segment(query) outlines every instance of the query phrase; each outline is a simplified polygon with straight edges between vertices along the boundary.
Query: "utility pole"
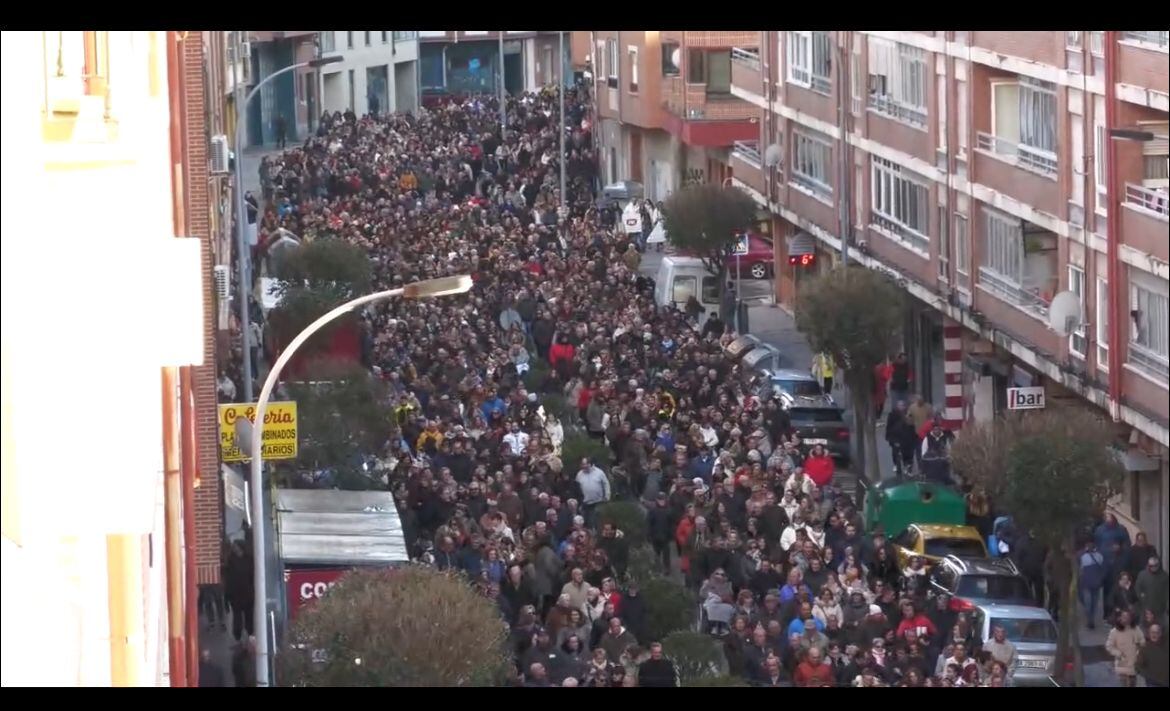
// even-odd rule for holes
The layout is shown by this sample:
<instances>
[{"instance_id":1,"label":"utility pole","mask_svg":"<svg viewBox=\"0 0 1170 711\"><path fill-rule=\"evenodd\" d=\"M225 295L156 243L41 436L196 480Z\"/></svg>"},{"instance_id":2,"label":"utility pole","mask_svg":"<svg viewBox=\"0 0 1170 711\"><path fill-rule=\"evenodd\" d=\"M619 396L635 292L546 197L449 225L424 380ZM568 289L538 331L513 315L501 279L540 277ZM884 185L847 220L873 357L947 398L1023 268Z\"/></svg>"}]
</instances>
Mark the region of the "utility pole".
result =
<instances>
[{"instance_id":1,"label":"utility pole","mask_svg":"<svg viewBox=\"0 0 1170 711\"><path fill-rule=\"evenodd\" d=\"M568 210L566 190L566 122L564 97L565 89L564 75L565 61L565 31L559 31L559 65L558 76L560 85L558 90L560 118L560 214L562 222L567 218Z\"/></svg>"},{"instance_id":2,"label":"utility pole","mask_svg":"<svg viewBox=\"0 0 1170 711\"><path fill-rule=\"evenodd\" d=\"M498 89L501 135L501 141L505 140L505 135L507 124L507 114L505 84L504 49L504 39L505 31L499 31L499 85Z\"/></svg>"}]
</instances>

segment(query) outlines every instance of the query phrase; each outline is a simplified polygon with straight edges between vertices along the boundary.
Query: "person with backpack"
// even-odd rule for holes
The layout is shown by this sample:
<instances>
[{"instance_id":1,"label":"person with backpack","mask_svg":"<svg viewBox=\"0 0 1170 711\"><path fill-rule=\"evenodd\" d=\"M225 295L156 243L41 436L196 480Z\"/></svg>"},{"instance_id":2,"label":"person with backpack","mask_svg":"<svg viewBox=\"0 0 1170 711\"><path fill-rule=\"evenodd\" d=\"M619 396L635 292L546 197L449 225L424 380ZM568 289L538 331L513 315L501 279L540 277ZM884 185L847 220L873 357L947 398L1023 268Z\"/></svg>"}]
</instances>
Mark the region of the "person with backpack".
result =
<instances>
[{"instance_id":1,"label":"person with backpack","mask_svg":"<svg viewBox=\"0 0 1170 711\"><path fill-rule=\"evenodd\" d=\"M1085 547L1079 558L1079 577L1078 581L1080 598L1083 606L1088 628L1095 629L1095 618L1094 614L1103 589L1106 575L1106 569L1104 557L1096 548L1096 544L1091 540L1085 543Z\"/></svg>"}]
</instances>

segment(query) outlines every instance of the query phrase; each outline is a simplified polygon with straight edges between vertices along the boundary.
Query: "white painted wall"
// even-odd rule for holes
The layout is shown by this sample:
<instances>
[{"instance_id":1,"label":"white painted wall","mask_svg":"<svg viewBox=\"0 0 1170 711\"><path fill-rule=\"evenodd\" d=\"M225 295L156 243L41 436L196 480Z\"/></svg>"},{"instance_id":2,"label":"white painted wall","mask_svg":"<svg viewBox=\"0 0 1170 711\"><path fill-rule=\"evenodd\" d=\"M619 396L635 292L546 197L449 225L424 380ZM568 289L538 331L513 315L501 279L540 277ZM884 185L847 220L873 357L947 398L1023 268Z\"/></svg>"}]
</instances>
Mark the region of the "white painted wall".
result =
<instances>
[{"instance_id":1,"label":"white painted wall","mask_svg":"<svg viewBox=\"0 0 1170 711\"><path fill-rule=\"evenodd\" d=\"M385 79L386 89L380 100L379 110L383 112L394 109L397 103L397 93L395 65L405 62L418 61L418 40L394 41L392 31L370 31L370 45L366 45L364 31L353 31L353 49L348 48L348 31L334 31L333 51L322 53L327 57L337 56L343 58L341 62L328 65L323 69L320 90L324 111L344 111L349 108L349 93L348 72L354 69L355 85L353 109L359 116L369 112L368 69L386 67ZM387 39L383 43L383 33Z\"/></svg>"}]
</instances>

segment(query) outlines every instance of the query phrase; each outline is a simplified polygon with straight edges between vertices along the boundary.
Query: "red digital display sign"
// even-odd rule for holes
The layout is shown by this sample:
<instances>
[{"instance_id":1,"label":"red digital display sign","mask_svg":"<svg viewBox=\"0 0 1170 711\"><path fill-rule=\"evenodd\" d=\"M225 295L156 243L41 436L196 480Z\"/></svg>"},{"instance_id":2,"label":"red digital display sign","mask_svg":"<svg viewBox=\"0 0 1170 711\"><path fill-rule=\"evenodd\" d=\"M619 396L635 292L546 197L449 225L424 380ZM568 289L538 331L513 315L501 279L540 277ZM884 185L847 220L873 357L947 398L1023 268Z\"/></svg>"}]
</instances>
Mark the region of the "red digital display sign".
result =
<instances>
[{"instance_id":1,"label":"red digital display sign","mask_svg":"<svg viewBox=\"0 0 1170 711\"><path fill-rule=\"evenodd\" d=\"M805 254L801 255L795 255L789 256L788 260L790 265L793 266L807 267L815 264L816 258L816 254Z\"/></svg>"}]
</instances>

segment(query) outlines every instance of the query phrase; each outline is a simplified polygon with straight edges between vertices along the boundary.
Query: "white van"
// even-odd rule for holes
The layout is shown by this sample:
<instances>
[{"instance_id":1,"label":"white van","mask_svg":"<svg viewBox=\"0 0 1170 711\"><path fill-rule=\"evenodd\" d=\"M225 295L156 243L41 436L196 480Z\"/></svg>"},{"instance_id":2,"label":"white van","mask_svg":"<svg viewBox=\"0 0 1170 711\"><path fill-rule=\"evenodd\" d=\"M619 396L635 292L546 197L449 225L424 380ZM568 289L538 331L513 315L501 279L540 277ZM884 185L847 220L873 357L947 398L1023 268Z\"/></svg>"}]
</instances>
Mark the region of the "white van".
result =
<instances>
[{"instance_id":1,"label":"white van","mask_svg":"<svg viewBox=\"0 0 1170 711\"><path fill-rule=\"evenodd\" d=\"M703 308L703 312L699 319L699 329L703 326L710 315L719 313L720 307L718 277L711 274L704 265L700 258L684 256L667 255L662 258L655 280L655 301L659 306L670 305L684 312L691 295L695 296Z\"/></svg>"}]
</instances>

